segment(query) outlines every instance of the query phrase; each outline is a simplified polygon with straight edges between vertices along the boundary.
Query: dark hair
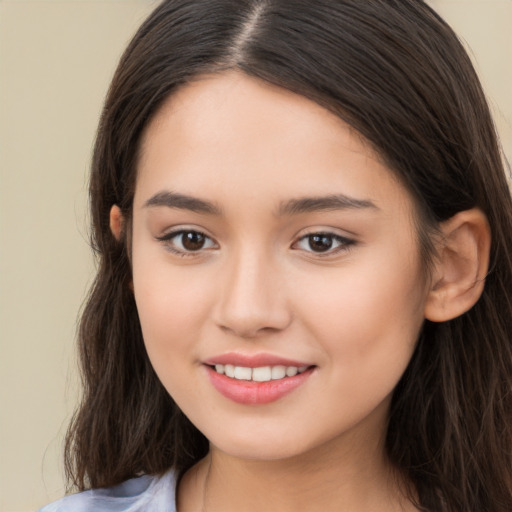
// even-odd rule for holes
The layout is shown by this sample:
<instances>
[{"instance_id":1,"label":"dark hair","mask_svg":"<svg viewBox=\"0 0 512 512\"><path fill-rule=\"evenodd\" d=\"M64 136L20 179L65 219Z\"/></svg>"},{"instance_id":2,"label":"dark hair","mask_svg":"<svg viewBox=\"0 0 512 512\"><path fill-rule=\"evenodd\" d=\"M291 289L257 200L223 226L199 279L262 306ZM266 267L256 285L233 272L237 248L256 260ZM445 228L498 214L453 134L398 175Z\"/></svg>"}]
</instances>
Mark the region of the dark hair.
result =
<instances>
[{"instance_id":1,"label":"dark hair","mask_svg":"<svg viewBox=\"0 0 512 512\"><path fill-rule=\"evenodd\" d=\"M130 223L141 134L166 98L198 75L236 69L307 97L340 116L369 141L409 190L417 203L420 240L426 265L432 253L431 234L440 223L460 211L478 207L486 214L492 232L491 263L482 297L470 311L450 322L438 323L425 322L412 359L393 395L387 438L387 454L411 484L410 493L423 511L477 511L510 512L512 505L512 204L493 124L480 84L465 50L447 24L421 0L169 0L162 3L139 29L119 63L103 111L94 152L90 187L93 245L99 261L98 273L83 313L79 334L84 390L83 400L69 430L66 445L66 465L71 483L78 488L110 486L141 473L159 474L172 467L181 473L208 453L208 441L180 411L157 378L146 355L132 290L128 242L116 242L109 229L109 209L116 203Z\"/></svg>"}]
</instances>

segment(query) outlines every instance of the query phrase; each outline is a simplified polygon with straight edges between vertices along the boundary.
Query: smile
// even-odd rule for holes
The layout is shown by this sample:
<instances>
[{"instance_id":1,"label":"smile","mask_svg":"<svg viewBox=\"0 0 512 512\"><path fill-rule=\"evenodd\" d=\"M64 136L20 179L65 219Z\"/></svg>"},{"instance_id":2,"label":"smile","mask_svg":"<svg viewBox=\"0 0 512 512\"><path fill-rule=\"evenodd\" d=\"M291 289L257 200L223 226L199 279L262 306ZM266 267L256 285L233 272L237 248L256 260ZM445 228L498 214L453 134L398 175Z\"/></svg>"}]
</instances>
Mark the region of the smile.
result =
<instances>
[{"instance_id":1,"label":"smile","mask_svg":"<svg viewBox=\"0 0 512 512\"><path fill-rule=\"evenodd\" d=\"M218 374L224 375L232 379L257 382L267 382L273 380L280 380L289 377L293 377L308 370L308 366L299 367L293 366L275 365L277 366L264 366L252 368L250 367L237 366L229 364L217 364L212 367Z\"/></svg>"},{"instance_id":2,"label":"smile","mask_svg":"<svg viewBox=\"0 0 512 512\"><path fill-rule=\"evenodd\" d=\"M279 365L250 367L216 363L212 365L204 365L210 382L219 393L233 402L246 405L264 405L278 400L305 384L316 370L317 366L307 366Z\"/></svg>"}]
</instances>

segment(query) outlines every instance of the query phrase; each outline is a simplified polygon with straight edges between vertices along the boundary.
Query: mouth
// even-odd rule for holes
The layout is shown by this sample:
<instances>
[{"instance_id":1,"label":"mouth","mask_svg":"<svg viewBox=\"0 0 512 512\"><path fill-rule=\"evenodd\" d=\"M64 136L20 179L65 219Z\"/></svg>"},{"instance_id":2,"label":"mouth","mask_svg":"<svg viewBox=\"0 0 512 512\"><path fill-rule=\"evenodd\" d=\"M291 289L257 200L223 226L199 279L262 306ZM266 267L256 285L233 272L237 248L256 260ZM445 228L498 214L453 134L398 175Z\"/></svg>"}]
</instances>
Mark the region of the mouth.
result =
<instances>
[{"instance_id":1,"label":"mouth","mask_svg":"<svg viewBox=\"0 0 512 512\"><path fill-rule=\"evenodd\" d=\"M251 367L237 366L230 364L217 364L213 365L207 365L218 374L224 375L229 378L242 381L265 382L280 380L296 376L305 372L312 367L308 366L287 366L281 365L269 366Z\"/></svg>"},{"instance_id":2,"label":"mouth","mask_svg":"<svg viewBox=\"0 0 512 512\"><path fill-rule=\"evenodd\" d=\"M231 401L241 404L254 406L267 404L278 400L304 385L315 372L316 365L305 365L279 364L260 366L244 366L227 363L209 362L204 364L210 381L214 388L222 395Z\"/></svg>"}]
</instances>

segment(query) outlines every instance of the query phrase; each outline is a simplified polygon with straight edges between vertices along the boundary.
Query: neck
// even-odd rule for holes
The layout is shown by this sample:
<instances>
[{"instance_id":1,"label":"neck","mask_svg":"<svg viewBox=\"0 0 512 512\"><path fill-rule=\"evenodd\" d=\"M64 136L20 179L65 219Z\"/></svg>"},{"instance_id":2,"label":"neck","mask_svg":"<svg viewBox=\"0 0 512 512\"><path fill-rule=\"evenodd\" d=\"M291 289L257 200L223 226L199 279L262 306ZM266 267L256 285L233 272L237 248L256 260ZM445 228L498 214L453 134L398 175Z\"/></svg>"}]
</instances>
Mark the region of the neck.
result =
<instances>
[{"instance_id":1,"label":"neck","mask_svg":"<svg viewBox=\"0 0 512 512\"><path fill-rule=\"evenodd\" d=\"M387 460L382 440L371 442L367 439L357 442L337 439L301 455L279 460L250 460L234 457L212 446L209 455L190 470L182 479L178 494L178 512L232 512L236 511L251 512L309 512L321 510L325 512L366 512L378 510L382 512L401 512L417 510L401 495L398 474Z\"/></svg>"}]
</instances>

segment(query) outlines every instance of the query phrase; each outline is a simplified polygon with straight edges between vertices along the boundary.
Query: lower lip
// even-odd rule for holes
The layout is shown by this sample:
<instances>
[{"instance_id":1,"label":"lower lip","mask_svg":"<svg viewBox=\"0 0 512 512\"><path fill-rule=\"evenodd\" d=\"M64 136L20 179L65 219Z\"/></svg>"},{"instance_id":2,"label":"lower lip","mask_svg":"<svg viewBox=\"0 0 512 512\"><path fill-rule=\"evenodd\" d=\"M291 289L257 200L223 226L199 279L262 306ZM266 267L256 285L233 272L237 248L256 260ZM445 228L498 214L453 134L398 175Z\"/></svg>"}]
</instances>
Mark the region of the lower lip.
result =
<instances>
[{"instance_id":1,"label":"lower lip","mask_svg":"<svg viewBox=\"0 0 512 512\"><path fill-rule=\"evenodd\" d=\"M225 397L235 402L242 404L253 405L266 404L278 400L303 384L309 378L312 373L314 368L312 367L305 371L292 377L286 377L282 379L272 380L264 382L258 382L234 379L218 373L211 366L206 366L209 378L213 386Z\"/></svg>"}]
</instances>

